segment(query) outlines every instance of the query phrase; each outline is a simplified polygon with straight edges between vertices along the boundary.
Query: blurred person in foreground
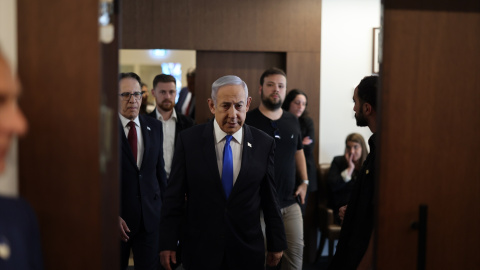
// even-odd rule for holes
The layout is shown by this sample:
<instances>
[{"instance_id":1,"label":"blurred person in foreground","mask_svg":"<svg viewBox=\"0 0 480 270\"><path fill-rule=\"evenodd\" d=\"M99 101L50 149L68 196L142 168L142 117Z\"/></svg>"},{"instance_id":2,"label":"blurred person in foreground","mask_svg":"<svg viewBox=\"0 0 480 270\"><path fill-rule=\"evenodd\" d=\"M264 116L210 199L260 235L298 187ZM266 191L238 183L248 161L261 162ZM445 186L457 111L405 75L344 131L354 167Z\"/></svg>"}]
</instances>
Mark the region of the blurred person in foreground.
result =
<instances>
[{"instance_id":1,"label":"blurred person in foreground","mask_svg":"<svg viewBox=\"0 0 480 270\"><path fill-rule=\"evenodd\" d=\"M0 196L0 269L5 270L18 270L43 269L43 264L38 224L34 212L27 202L19 198L9 198ZM0 53L0 173L4 173L6 166L6 161L14 136L26 134L27 128L27 122L18 106L17 100L20 94L20 86L18 81L13 75L11 70L1 52Z\"/></svg>"}]
</instances>

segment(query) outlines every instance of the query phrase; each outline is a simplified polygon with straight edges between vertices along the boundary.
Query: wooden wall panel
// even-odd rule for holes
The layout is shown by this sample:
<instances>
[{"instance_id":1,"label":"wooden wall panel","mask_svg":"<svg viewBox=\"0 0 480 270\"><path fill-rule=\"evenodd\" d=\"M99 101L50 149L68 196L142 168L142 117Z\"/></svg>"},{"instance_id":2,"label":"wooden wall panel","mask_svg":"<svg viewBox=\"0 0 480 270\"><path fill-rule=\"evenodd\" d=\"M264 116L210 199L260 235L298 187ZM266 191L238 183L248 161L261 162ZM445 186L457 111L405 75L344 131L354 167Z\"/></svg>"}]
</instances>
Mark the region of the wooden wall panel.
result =
<instances>
[{"instance_id":1,"label":"wooden wall panel","mask_svg":"<svg viewBox=\"0 0 480 270\"><path fill-rule=\"evenodd\" d=\"M21 106L29 122L29 131L26 137L20 140L19 150L20 192L33 206L38 216L40 226L45 269L119 269L118 208L118 175L116 118L118 54L118 45L100 46L98 39L98 0L79 1L53 0L46 4L42 1L18 1L18 60L19 74L23 87ZM103 170L100 166L100 154L106 143L110 144L111 152ZM103 103L104 111L111 111L101 120L100 107ZM103 64L102 59L111 62Z\"/></svg>"},{"instance_id":2,"label":"wooden wall panel","mask_svg":"<svg viewBox=\"0 0 480 270\"><path fill-rule=\"evenodd\" d=\"M203 123L213 116L208 108L207 100L211 95L211 87L213 82L222 76L229 75L235 75L240 77L246 82L249 89L249 94L252 98L251 109L258 107L260 103L259 84L260 77L264 70L273 66L285 69L285 53L279 53L245 52L231 52L209 51L197 51L197 57L196 92L198 96L196 102L196 123Z\"/></svg>"},{"instance_id":3,"label":"wooden wall panel","mask_svg":"<svg viewBox=\"0 0 480 270\"><path fill-rule=\"evenodd\" d=\"M320 51L321 1L313 0L294 1L288 0L267 0L261 1L253 0L235 1L213 0L187 0L183 1L171 0L158 1L154 0L139 1L133 0L122 0L123 43L121 47L125 49L145 49L154 48L177 49L252 51Z\"/></svg>"},{"instance_id":4,"label":"wooden wall panel","mask_svg":"<svg viewBox=\"0 0 480 270\"><path fill-rule=\"evenodd\" d=\"M319 128L320 110L319 106L320 98L320 93L319 89L320 81L320 52L289 52L287 55L287 66L286 70L288 79L287 84L288 90L296 88L303 90L308 95L308 105L307 109L310 117L312 118L315 125L315 142L317 146L314 151L314 156L318 158L319 132Z\"/></svg>"},{"instance_id":5,"label":"wooden wall panel","mask_svg":"<svg viewBox=\"0 0 480 270\"><path fill-rule=\"evenodd\" d=\"M381 72L380 170L378 184L377 269L417 269L417 231L410 228L411 222L418 220L418 204L428 204L426 269L473 269L480 265L478 250L480 219L480 183L479 179L480 171L479 143L480 123L478 108L480 101L480 80L478 69L480 58L480 9L467 12L448 11L448 7L440 11L428 11L424 6L420 10L398 9L384 9L383 61ZM451 10L457 10L456 2L449 1Z\"/></svg>"}]
</instances>

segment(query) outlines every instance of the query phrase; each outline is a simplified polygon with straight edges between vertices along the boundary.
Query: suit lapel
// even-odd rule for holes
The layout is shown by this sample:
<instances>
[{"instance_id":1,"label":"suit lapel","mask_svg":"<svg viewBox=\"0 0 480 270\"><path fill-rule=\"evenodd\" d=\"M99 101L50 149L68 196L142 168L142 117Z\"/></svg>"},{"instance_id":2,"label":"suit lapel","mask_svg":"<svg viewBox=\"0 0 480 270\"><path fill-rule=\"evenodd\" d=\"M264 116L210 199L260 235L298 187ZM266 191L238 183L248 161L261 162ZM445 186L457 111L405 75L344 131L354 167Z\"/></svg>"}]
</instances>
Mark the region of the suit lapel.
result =
<instances>
[{"instance_id":1,"label":"suit lapel","mask_svg":"<svg viewBox=\"0 0 480 270\"><path fill-rule=\"evenodd\" d=\"M137 167L136 162L129 144L125 134L124 128L119 118L119 133L121 137L121 146L124 157L125 155L129 160L131 162Z\"/></svg>"},{"instance_id":2,"label":"suit lapel","mask_svg":"<svg viewBox=\"0 0 480 270\"><path fill-rule=\"evenodd\" d=\"M253 156L253 148L254 142L252 134L250 129L245 123L243 126L244 132L242 150L242 156L241 167L230 196L234 194L236 189L235 186L242 183L242 178L243 180L246 176L246 172L248 172Z\"/></svg>"},{"instance_id":3,"label":"suit lapel","mask_svg":"<svg viewBox=\"0 0 480 270\"><path fill-rule=\"evenodd\" d=\"M213 121L208 122L205 127L202 137L203 137L203 152L205 156L205 160L209 169L212 173L213 178L214 177L213 181L218 184L219 192L223 193L224 198L226 198L221 181L218 167L216 154L215 147L215 143L214 132Z\"/></svg>"}]
</instances>

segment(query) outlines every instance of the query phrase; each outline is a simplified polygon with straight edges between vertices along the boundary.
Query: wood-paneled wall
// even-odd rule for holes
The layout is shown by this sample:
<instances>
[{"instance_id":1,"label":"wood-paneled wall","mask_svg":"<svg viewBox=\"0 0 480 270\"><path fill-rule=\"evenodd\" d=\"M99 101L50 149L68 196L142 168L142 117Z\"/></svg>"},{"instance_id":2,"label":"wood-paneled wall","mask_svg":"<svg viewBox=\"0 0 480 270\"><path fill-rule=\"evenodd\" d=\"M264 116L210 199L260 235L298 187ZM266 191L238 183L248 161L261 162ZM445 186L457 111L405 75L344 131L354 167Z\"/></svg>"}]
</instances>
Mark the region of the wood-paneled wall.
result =
<instances>
[{"instance_id":1,"label":"wood-paneled wall","mask_svg":"<svg viewBox=\"0 0 480 270\"><path fill-rule=\"evenodd\" d=\"M480 155L480 116L478 109L480 102L480 73L478 67L480 60L480 1L393 1L385 1L383 29L383 63L381 69L381 106L379 175L378 180L377 269L474 269L480 265L478 250L480 219ZM419 204L428 204L426 248L426 268L417 268L418 252L418 231L411 228L412 222L419 220Z\"/></svg>"},{"instance_id":2,"label":"wood-paneled wall","mask_svg":"<svg viewBox=\"0 0 480 270\"><path fill-rule=\"evenodd\" d=\"M98 0L79 1L57 0L48 1L18 1L18 69L23 88L21 106L29 123L29 133L19 141L20 194L31 203L39 219L45 269L119 269L118 195L119 191L117 137L117 113L118 40L110 45L100 45L98 35Z\"/></svg>"}]
</instances>

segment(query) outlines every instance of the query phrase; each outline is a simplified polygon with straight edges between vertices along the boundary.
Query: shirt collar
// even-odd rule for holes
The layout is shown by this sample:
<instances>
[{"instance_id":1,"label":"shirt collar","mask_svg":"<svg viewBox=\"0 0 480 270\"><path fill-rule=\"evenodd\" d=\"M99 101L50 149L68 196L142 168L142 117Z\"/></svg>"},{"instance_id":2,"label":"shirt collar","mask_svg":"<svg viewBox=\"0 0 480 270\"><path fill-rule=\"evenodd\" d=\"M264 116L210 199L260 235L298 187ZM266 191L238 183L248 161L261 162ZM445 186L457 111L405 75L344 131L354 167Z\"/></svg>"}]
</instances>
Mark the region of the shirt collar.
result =
<instances>
[{"instance_id":1,"label":"shirt collar","mask_svg":"<svg viewBox=\"0 0 480 270\"><path fill-rule=\"evenodd\" d=\"M125 128L130 121L133 121L129 119L128 119L119 113L119 115L122 125L123 128ZM133 120L136 125L136 126L140 127L140 124L138 114L137 117Z\"/></svg>"},{"instance_id":2,"label":"shirt collar","mask_svg":"<svg viewBox=\"0 0 480 270\"><path fill-rule=\"evenodd\" d=\"M172 119L176 122L177 122L177 115L175 109L173 109L171 117L170 116L169 120ZM164 121L163 117L160 113L158 109L158 108L155 109L156 113L156 118L159 120Z\"/></svg>"},{"instance_id":3,"label":"shirt collar","mask_svg":"<svg viewBox=\"0 0 480 270\"><path fill-rule=\"evenodd\" d=\"M214 128L215 138L217 144L222 140L224 139L226 135L229 135L223 131L218 124L216 120L216 119L213 120L214 124ZM243 125L239 130L232 135L233 137L237 142L237 143L242 144L243 134Z\"/></svg>"}]
</instances>

